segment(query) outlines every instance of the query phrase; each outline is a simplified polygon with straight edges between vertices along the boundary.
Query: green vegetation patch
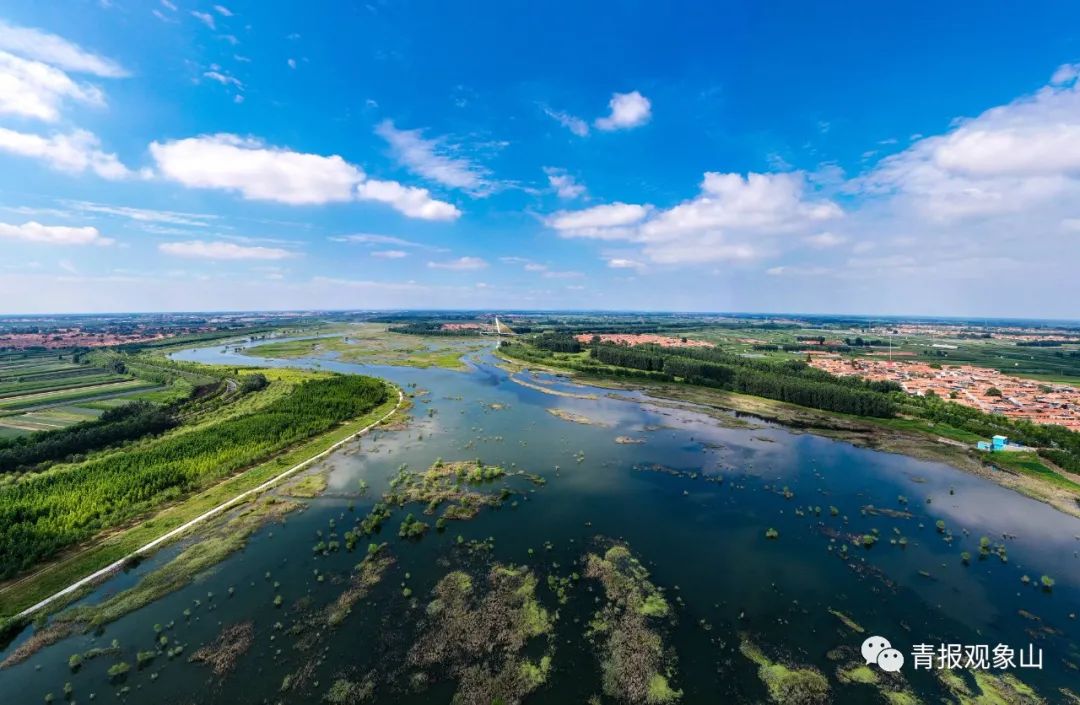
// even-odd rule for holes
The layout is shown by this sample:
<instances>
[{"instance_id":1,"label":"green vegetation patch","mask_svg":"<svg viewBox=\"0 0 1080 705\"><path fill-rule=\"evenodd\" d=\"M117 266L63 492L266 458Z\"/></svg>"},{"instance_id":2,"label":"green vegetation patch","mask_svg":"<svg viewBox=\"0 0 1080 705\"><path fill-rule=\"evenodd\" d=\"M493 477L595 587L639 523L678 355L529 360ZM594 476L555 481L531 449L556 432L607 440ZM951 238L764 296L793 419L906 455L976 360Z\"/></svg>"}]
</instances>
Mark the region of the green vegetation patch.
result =
<instances>
[{"instance_id":1,"label":"green vegetation patch","mask_svg":"<svg viewBox=\"0 0 1080 705\"><path fill-rule=\"evenodd\" d=\"M317 472L305 476L296 481L291 483L284 488L284 493L292 497L301 498L312 498L320 495L327 489L328 481L325 472Z\"/></svg>"},{"instance_id":2,"label":"green vegetation patch","mask_svg":"<svg viewBox=\"0 0 1080 705\"><path fill-rule=\"evenodd\" d=\"M670 684L676 670L676 659L673 651L665 646L662 628L671 611L664 596L648 579L649 573L625 546L617 545L607 550L603 556L591 553L585 557L586 566L585 577L601 581L608 601L595 615L589 625L588 637L597 647L601 662L603 691L607 695L622 701L654 704L675 703L683 694Z\"/></svg>"},{"instance_id":3,"label":"green vegetation patch","mask_svg":"<svg viewBox=\"0 0 1080 705\"><path fill-rule=\"evenodd\" d=\"M527 568L496 564L486 576L486 592L482 592L472 577L463 571L449 572L435 587L418 640L408 653L407 662L413 668L443 670L459 684L453 702L457 705L490 705L494 703L517 703L546 682L551 668L553 647L550 642L555 618L538 602L535 593L538 580ZM544 653L538 659L526 657L526 651L539 638L549 638Z\"/></svg>"},{"instance_id":4,"label":"green vegetation patch","mask_svg":"<svg viewBox=\"0 0 1080 705\"><path fill-rule=\"evenodd\" d=\"M160 504L205 486L309 438L325 432L382 404L387 398L387 388L381 381L364 376L334 376L310 379L293 387L289 393L254 409L232 409L235 413L216 423L203 423L181 428L140 446L138 452L106 453L77 464L60 466L0 488L0 578L10 577L65 548Z\"/></svg>"},{"instance_id":5,"label":"green vegetation patch","mask_svg":"<svg viewBox=\"0 0 1080 705\"><path fill-rule=\"evenodd\" d=\"M940 669L934 671L945 690L961 705L1043 705L1046 701L1031 688L1011 674L1005 673L998 675L983 671L960 672Z\"/></svg>"},{"instance_id":6,"label":"green vegetation patch","mask_svg":"<svg viewBox=\"0 0 1080 705\"><path fill-rule=\"evenodd\" d=\"M743 636L740 646L740 653L758 666L758 676L765 686L771 700L779 705L815 705L828 702L830 690L828 680L820 671L811 667L795 667L771 660L753 643Z\"/></svg>"}]
</instances>

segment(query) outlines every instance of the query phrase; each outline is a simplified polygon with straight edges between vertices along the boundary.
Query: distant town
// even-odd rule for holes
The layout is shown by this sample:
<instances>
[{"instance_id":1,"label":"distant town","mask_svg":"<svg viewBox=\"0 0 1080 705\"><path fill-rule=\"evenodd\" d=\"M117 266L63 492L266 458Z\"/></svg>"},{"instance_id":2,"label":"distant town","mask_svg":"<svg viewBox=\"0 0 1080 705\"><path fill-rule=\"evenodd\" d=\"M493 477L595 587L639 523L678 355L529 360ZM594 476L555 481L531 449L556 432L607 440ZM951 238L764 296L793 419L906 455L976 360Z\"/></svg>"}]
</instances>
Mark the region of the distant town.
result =
<instances>
[{"instance_id":1,"label":"distant town","mask_svg":"<svg viewBox=\"0 0 1080 705\"><path fill-rule=\"evenodd\" d=\"M1080 430L1080 390L1073 386L1019 378L992 369L963 365L949 365L923 362L859 358L842 358L838 356L812 355L810 365L833 374L846 376L853 375L872 380L897 382L906 392L921 396L934 395L989 413L1000 414L1017 419L1025 419L1036 423L1061 425L1072 430Z\"/></svg>"}]
</instances>

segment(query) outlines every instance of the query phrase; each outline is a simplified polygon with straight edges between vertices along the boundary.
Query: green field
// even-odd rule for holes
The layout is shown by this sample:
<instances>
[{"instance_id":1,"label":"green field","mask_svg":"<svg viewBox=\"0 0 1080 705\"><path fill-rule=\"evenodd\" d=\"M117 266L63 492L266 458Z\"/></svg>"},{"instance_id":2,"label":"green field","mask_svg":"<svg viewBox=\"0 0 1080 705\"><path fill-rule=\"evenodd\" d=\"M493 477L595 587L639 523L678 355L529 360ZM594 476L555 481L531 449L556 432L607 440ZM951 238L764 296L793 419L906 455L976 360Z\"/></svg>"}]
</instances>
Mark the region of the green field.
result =
<instances>
[{"instance_id":1,"label":"green field","mask_svg":"<svg viewBox=\"0 0 1080 705\"><path fill-rule=\"evenodd\" d=\"M90 364L85 360L76 363L70 350L0 352L0 438L40 431L58 429L99 416L104 409L166 390L158 383L140 379Z\"/></svg>"}]
</instances>

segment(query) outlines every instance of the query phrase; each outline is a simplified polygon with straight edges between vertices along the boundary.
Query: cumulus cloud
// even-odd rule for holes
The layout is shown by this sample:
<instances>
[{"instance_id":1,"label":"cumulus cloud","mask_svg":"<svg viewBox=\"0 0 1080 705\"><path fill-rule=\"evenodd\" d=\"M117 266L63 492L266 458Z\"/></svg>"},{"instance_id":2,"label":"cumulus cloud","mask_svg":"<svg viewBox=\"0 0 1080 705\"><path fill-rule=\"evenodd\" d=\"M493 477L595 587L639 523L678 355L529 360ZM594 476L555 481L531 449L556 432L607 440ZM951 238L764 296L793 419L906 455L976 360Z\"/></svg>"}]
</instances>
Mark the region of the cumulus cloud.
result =
<instances>
[{"instance_id":1,"label":"cumulus cloud","mask_svg":"<svg viewBox=\"0 0 1080 705\"><path fill-rule=\"evenodd\" d=\"M544 167L544 172L548 178L549 184L560 198L569 199L579 198L586 194L586 187L582 184L578 183L574 177L567 173L565 169L550 167Z\"/></svg>"},{"instance_id":2,"label":"cumulus cloud","mask_svg":"<svg viewBox=\"0 0 1080 705\"><path fill-rule=\"evenodd\" d=\"M610 112L608 116L597 119L594 124L598 129L606 131L633 128L647 123L651 117L651 102L637 90L629 93L615 93L609 102Z\"/></svg>"},{"instance_id":3,"label":"cumulus cloud","mask_svg":"<svg viewBox=\"0 0 1080 705\"><path fill-rule=\"evenodd\" d=\"M643 254L656 263L679 264L752 259L762 254L762 244L767 238L803 231L817 223L840 217L842 210L832 201L807 196L806 177L800 172L743 175L708 172L703 178L700 195L670 208L657 210L648 206L620 203L597 206L583 210L557 213L547 219L547 224L563 236L636 243L641 246Z\"/></svg>"},{"instance_id":4,"label":"cumulus cloud","mask_svg":"<svg viewBox=\"0 0 1080 705\"><path fill-rule=\"evenodd\" d=\"M37 243L57 245L108 245L114 243L112 239L103 237L97 229L89 226L77 227L50 225L44 225L35 221L30 221L19 225L4 223L0 222L0 238L5 238Z\"/></svg>"},{"instance_id":5,"label":"cumulus cloud","mask_svg":"<svg viewBox=\"0 0 1080 705\"><path fill-rule=\"evenodd\" d=\"M218 134L150 144L150 152L163 176L189 187L221 189L238 192L246 199L278 201L292 205L315 204L352 200L356 186L364 180L363 172L337 155L327 157L266 146L259 141L228 134Z\"/></svg>"},{"instance_id":6,"label":"cumulus cloud","mask_svg":"<svg viewBox=\"0 0 1080 705\"><path fill-rule=\"evenodd\" d=\"M578 117L572 115L566 112L554 110L546 106L541 106L547 116L550 117L579 137L586 137L589 133L589 127L586 121Z\"/></svg>"},{"instance_id":7,"label":"cumulus cloud","mask_svg":"<svg viewBox=\"0 0 1080 705\"><path fill-rule=\"evenodd\" d=\"M0 49L20 56L39 61L69 71L110 78L127 77L129 73L116 62L87 51L75 44L56 35L32 28L17 27L0 20Z\"/></svg>"},{"instance_id":8,"label":"cumulus cloud","mask_svg":"<svg viewBox=\"0 0 1080 705\"><path fill-rule=\"evenodd\" d=\"M472 271L487 268L488 264L484 259L468 256L464 256L459 258L447 261L438 262L430 261L426 264L429 268L462 271Z\"/></svg>"},{"instance_id":9,"label":"cumulus cloud","mask_svg":"<svg viewBox=\"0 0 1080 705\"><path fill-rule=\"evenodd\" d=\"M908 149L882 160L872 171L848 185L850 190L863 195L885 195L927 219L942 222L1023 212L1037 205L1080 196L1080 92L1075 65L1065 65L1056 71L1050 84L1033 94L987 110L978 117L956 121L956 127L946 134L918 139Z\"/></svg>"},{"instance_id":10,"label":"cumulus cloud","mask_svg":"<svg viewBox=\"0 0 1080 705\"><path fill-rule=\"evenodd\" d=\"M66 99L94 106L104 106L104 95L100 89L90 84L76 82L62 70L38 61L24 59L4 51L0 51L0 112L54 122L58 119L60 106Z\"/></svg>"},{"instance_id":11,"label":"cumulus cloud","mask_svg":"<svg viewBox=\"0 0 1080 705\"><path fill-rule=\"evenodd\" d=\"M218 134L150 144L150 152L160 172L164 177L192 188L210 188L236 192L246 199L272 201L293 205L314 205L355 200L368 200L386 203L409 217L432 220L456 219L461 212L451 204L433 199L426 189L404 186L396 182L368 179L362 170L337 155L327 156L298 152L266 145L258 140L227 134Z\"/></svg>"},{"instance_id":12,"label":"cumulus cloud","mask_svg":"<svg viewBox=\"0 0 1080 705\"><path fill-rule=\"evenodd\" d=\"M443 141L424 138L422 129L405 130L397 129L392 121L385 120L375 127L376 134L383 138L390 146L396 160L414 173L448 187L465 190L473 195L486 195L492 193L493 185L489 182L487 170L464 158L451 155L452 149L448 148Z\"/></svg>"},{"instance_id":13,"label":"cumulus cloud","mask_svg":"<svg viewBox=\"0 0 1080 705\"><path fill-rule=\"evenodd\" d=\"M61 133L45 136L0 128L0 151L41 160L54 169L74 173L90 171L105 179L115 180L133 177L134 173L122 164L115 154L103 151L96 136L86 130L76 130L65 134Z\"/></svg>"},{"instance_id":14,"label":"cumulus cloud","mask_svg":"<svg viewBox=\"0 0 1080 705\"><path fill-rule=\"evenodd\" d=\"M408 187L394 181L366 180L357 187L357 194L360 199L377 201L388 204L405 215L419 219L441 221L458 219L462 212L452 204L434 199L426 188Z\"/></svg>"},{"instance_id":15,"label":"cumulus cloud","mask_svg":"<svg viewBox=\"0 0 1080 705\"><path fill-rule=\"evenodd\" d=\"M165 254L179 257L214 260L279 260L291 257L296 254L285 249L259 246L243 246L230 242L194 240L187 241L163 243L158 246L159 250Z\"/></svg>"},{"instance_id":16,"label":"cumulus cloud","mask_svg":"<svg viewBox=\"0 0 1080 705\"><path fill-rule=\"evenodd\" d=\"M547 219L547 225L567 237L580 237L600 239L629 239L632 233L628 226L636 225L646 218L650 211L651 206L617 202L610 204L600 205L581 210L558 212Z\"/></svg>"}]
</instances>

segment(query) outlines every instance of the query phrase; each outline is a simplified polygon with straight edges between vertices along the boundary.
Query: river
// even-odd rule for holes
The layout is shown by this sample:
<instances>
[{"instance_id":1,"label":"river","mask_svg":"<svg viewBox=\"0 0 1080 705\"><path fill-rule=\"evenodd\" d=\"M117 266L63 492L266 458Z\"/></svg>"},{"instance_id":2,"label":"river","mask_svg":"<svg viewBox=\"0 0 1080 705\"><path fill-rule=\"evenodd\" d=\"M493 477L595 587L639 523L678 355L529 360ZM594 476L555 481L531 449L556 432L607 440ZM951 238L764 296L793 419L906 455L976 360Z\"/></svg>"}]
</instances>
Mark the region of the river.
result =
<instances>
[{"instance_id":1,"label":"river","mask_svg":"<svg viewBox=\"0 0 1080 705\"><path fill-rule=\"evenodd\" d=\"M930 672L914 670L910 654L915 643L1041 647L1044 668L1011 671L1050 702L1063 702L1058 687L1079 689L1080 521L1022 495L951 467L856 447L751 418L716 419L696 411L658 405L642 395L587 387L545 374L517 373L520 384L487 351L471 356L469 371L346 364L329 358L277 361L237 354L231 345L184 350L175 358L216 364L307 366L383 377L416 394L413 420L405 430L380 430L352 443L323 462L330 486L303 511L256 531L246 546L189 585L91 634L73 636L0 673L0 703L38 703L70 682L78 703L316 703L341 674L393 671L406 652L437 580L461 562L462 543L494 537L490 561L529 566L542 580L536 594L557 617L549 681L527 699L531 703L583 703L603 689L594 646L581 636L602 595L581 581L561 608L553 602L543 576L580 571L581 557L602 542L623 541L642 562L676 609L665 634L677 662L670 681L686 703L764 702L766 693L753 664L739 653L740 634L795 664L814 666L831 678L831 703L878 702L870 686L838 684L828 650L845 646L856 650L871 633L885 636L909 659L903 671L909 687L927 702L941 692ZM514 501L410 542L396 536L404 510L397 510L382 532L397 562L338 629L325 629L314 646L297 645L287 629L303 610L333 602L362 552L313 553L317 538L366 514L402 464L421 471L437 460L473 459L538 474L547 484L523 489ZM216 637L224 625L251 620L255 642L223 679L185 657ZM137 652L154 648L156 624L186 652L182 658L159 657L142 669L133 668L122 684L110 684L105 670L120 658L134 665ZM122 590L199 538L196 534L102 584L81 602L93 603ZM417 694L401 683L378 683L372 703L450 702L455 684L445 679ZM87 661L76 674L68 668L68 656L115 641L121 653ZM1007 547L1007 561L978 555L982 535ZM282 692L284 676L305 673L302 686ZM850 539L876 531L877 544L865 549ZM829 610L842 613L866 630L857 634ZM1049 593L1034 585L1044 573L1057 582ZM29 630L6 648L8 652L29 637ZM953 540L934 527L940 519ZM370 488L360 497L360 479Z\"/></svg>"}]
</instances>

